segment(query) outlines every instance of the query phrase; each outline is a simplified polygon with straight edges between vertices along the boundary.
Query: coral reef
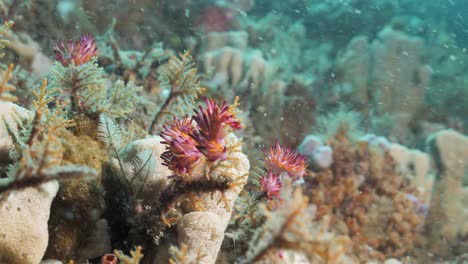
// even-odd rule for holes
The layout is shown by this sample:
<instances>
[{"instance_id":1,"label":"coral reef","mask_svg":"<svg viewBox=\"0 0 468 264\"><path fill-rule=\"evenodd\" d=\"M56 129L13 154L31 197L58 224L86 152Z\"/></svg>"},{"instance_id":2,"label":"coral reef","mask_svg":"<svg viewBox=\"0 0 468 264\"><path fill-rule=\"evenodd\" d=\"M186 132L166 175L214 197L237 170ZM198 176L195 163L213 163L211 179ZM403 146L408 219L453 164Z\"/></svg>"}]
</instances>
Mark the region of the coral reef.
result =
<instances>
[{"instance_id":1,"label":"coral reef","mask_svg":"<svg viewBox=\"0 0 468 264\"><path fill-rule=\"evenodd\" d=\"M162 134L165 139L162 143L167 145L167 152L162 154L166 166L170 168L178 179L172 182L161 192L159 200L159 208L163 209L170 204L180 204L183 214L175 219L169 219L169 215L174 215L174 211L169 210L161 220L170 226L177 222L178 246L187 245L186 258L191 261L196 258L198 263L214 263L223 239L223 235L232 213L231 209L248 176L249 164L247 159L242 152L240 141L232 134L226 134L229 129L239 129L240 125L235 116L235 105L231 106L225 104L218 106L213 100L206 100L207 106L196 113L192 118L198 127L193 128L187 119L183 124L176 120L176 126L166 127ZM198 234L207 228L214 232L203 240ZM184 164L191 165L181 170L177 164ZM199 219L211 219L207 222Z\"/></svg>"},{"instance_id":2,"label":"coral reef","mask_svg":"<svg viewBox=\"0 0 468 264\"><path fill-rule=\"evenodd\" d=\"M410 254L417 246L421 238L420 234L423 222L424 215L419 213L411 201L406 198L408 194L417 195L411 184L398 171L394 160L387 151L373 148L366 144L361 145L349 139L346 135L346 130L338 130L337 134L328 140L333 152L333 163L329 169L314 173L313 177L307 184L307 188L310 192L312 202L317 205L317 215L324 216L331 214L332 230L340 234L344 234L352 238L353 252L360 260L383 260L389 256L399 257L406 254Z\"/></svg>"},{"instance_id":3,"label":"coral reef","mask_svg":"<svg viewBox=\"0 0 468 264\"><path fill-rule=\"evenodd\" d=\"M75 1L71 0L29 1L2 0L0 10L0 263L178 263L466 263L468 249L467 128L467 61L464 14L468 7L463 1L315 0L268 1L264 0L194 0Z\"/></svg>"},{"instance_id":4,"label":"coral reef","mask_svg":"<svg viewBox=\"0 0 468 264\"><path fill-rule=\"evenodd\" d=\"M378 33L378 38L370 44L366 37L359 36L352 39L346 50L338 61L337 68L339 83L335 88L334 93L340 94L338 100L349 98L356 108L367 114L373 114L377 116L388 115L394 125L388 130L388 136L401 142L407 142L410 134L410 123L421 110L424 104L425 92L429 84L431 73L430 66L422 64L423 39L406 35L405 33L387 27Z\"/></svg>"},{"instance_id":5,"label":"coral reef","mask_svg":"<svg viewBox=\"0 0 468 264\"><path fill-rule=\"evenodd\" d=\"M164 67L161 73L160 78L162 85L169 86L169 94L149 125L148 130L150 133L154 133L156 128L161 125L163 116L171 112L175 108L181 112L187 111L187 108L193 105L199 94L200 94L204 91L199 85L196 68L194 67L190 53L188 51L180 55L180 59L176 57L172 57Z\"/></svg>"},{"instance_id":6,"label":"coral reef","mask_svg":"<svg viewBox=\"0 0 468 264\"><path fill-rule=\"evenodd\" d=\"M249 245L249 249L244 258L238 263L270 263L281 259L281 255L286 255L285 250L292 250L298 252L302 252L308 256L308 261L305 263L354 263L354 261L347 256L345 252L349 242L347 236L338 237L333 234L328 232L329 219L324 219L323 223L315 222L315 206L308 204L308 198L303 195L300 189L296 189L289 200L284 193L283 195L285 202L277 211L271 212L266 211L266 220L264 224L256 230ZM285 193L290 192L287 188L283 188ZM308 229L308 233L301 232Z\"/></svg>"},{"instance_id":7,"label":"coral reef","mask_svg":"<svg viewBox=\"0 0 468 264\"><path fill-rule=\"evenodd\" d=\"M1 111L0 111L2 118L3 122L0 126L0 138L1 154L2 160L7 160L9 155L9 151L13 148L13 139L9 136L8 127L12 130L13 133L17 133L19 129L15 125L15 120L12 114L15 114L21 118L26 119L31 118L31 114L28 110L17 105L13 103L9 102L0 101L0 107Z\"/></svg>"},{"instance_id":8,"label":"coral reef","mask_svg":"<svg viewBox=\"0 0 468 264\"><path fill-rule=\"evenodd\" d=\"M247 50L248 33L244 31L231 31L229 32L224 32L208 33L203 39L201 55L203 62L204 71L212 77L204 83L213 91L220 91L226 93L231 93L229 97L233 98L235 94L255 94L259 92L264 84L267 86L271 81L272 75L274 72L274 66L263 57L261 50Z\"/></svg>"}]
</instances>

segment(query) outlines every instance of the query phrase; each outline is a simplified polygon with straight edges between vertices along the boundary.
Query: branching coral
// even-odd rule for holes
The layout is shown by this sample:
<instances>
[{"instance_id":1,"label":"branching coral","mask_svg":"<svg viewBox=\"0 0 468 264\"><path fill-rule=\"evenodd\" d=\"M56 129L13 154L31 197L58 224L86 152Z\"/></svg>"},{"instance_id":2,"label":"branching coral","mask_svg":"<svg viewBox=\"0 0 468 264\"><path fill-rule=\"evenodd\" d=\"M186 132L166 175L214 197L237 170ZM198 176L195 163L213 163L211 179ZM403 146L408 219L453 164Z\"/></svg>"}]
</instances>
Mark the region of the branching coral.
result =
<instances>
[{"instance_id":1,"label":"branching coral","mask_svg":"<svg viewBox=\"0 0 468 264\"><path fill-rule=\"evenodd\" d=\"M46 89L47 81L44 80L40 89L39 93L35 93L36 99L34 103L36 110L32 121L17 119L17 124L20 129L17 133L6 123L8 129L16 145L13 155L18 158L18 162L9 169L7 178L1 179L0 192L34 186L54 179L88 175L95 175L95 171L83 166L68 165L64 166L60 165L62 156L62 150L60 141L58 134L62 130L72 125L71 121L65 118L64 113L65 104L57 102L55 110L49 110L48 105L53 99L50 94Z\"/></svg>"},{"instance_id":2,"label":"branching coral","mask_svg":"<svg viewBox=\"0 0 468 264\"><path fill-rule=\"evenodd\" d=\"M180 249L176 247L172 247L170 248L170 252L172 256L170 260L169 261L170 264L186 264L187 262L187 247L186 245L182 245L182 246Z\"/></svg>"},{"instance_id":3,"label":"branching coral","mask_svg":"<svg viewBox=\"0 0 468 264\"><path fill-rule=\"evenodd\" d=\"M162 69L159 78L163 86L169 87L170 91L168 96L159 110L154 117L148 128L149 133L154 133L161 124L165 115L173 113L173 108L177 108L183 116L185 111L192 108L198 97L203 91L199 83L196 69L194 65L190 54L187 50L185 53L180 55L180 58L172 57Z\"/></svg>"},{"instance_id":4,"label":"branching coral","mask_svg":"<svg viewBox=\"0 0 468 264\"><path fill-rule=\"evenodd\" d=\"M400 172L387 148L355 140L357 118L352 114L341 112L323 119L319 122L324 125L324 134L328 136L327 142L332 150L333 164L318 170L308 172L309 176L304 178L304 187L308 202L304 202L304 209L308 206L315 208L310 223L331 225L326 230L342 236L337 240L340 249L330 254L323 251L315 257L296 244L294 248L307 255L311 263L339 263L346 259L352 263L355 259L344 256L339 260L334 257L337 252L345 253L344 248L349 248L347 255L356 257L361 260L373 260L380 261L390 257L397 257L414 254L421 241L421 233L425 215L416 186ZM285 191L292 188L287 183L296 178L286 177L288 166L279 166L286 164L295 164L296 156L291 150L290 155L279 155L287 152L278 145L267 149L264 167L256 171L256 175L251 181L260 187L262 192L260 196L255 194L258 187L252 189L244 194L244 202L236 206L237 216L232 221L228 237L233 240L234 245L241 243L235 251L235 255L242 254L242 250L247 252L247 257L241 260L247 263L258 261L262 263L271 263L291 252L286 245L283 250L273 242L269 243L263 241L281 241L279 236L264 234L269 232L277 235L281 225L266 217L272 228L261 224L265 215L273 214L272 219L284 219L275 212L286 212L284 208L294 211L300 203L296 201L293 206ZM310 233L312 238L319 240L325 236L313 232L314 225L301 228L302 233ZM252 237L252 243L244 246L241 241L245 241L246 237ZM272 173L272 169L282 168L278 178ZM267 230L261 236L257 233L252 234L250 230ZM310 222L306 216L300 215L300 222ZM261 200L268 196L269 203L267 208ZM297 240L307 244L308 238L303 237ZM258 210L262 206L268 209ZM278 163L272 167L271 162ZM321 247L315 246L317 250Z\"/></svg>"},{"instance_id":5,"label":"branching coral","mask_svg":"<svg viewBox=\"0 0 468 264\"><path fill-rule=\"evenodd\" d=\"M120 261L120 263L125 264L139 264L142 259L144 255L142 253L142 248L141 246L137 246L135 249L130 251L130 256L128 256L121 251L114 251L114 253Z\"/></svg>"},{"instance_id":6,"label":"branching coral","mask_svg":"<svg viewBox=\"0 0 468 264\"><path fill-rule=\"evenodd\" d=\"M13 26L13 21L5 21L0 27L0 36L3 37L6 33L6 32L9 28ZM0 38L0 49L3 49L8 42L8 41L2 38ZM4 56L4 54L2 53L0 53L0 58Z\"/></svg>"},{"instance_id":7,"label":"branching coral","mask_svg":"<svg viewBox=\"0 0 468 264\"><path fill-rule=\"evenodd\" d=\"M8 79L9 79L14 68L14 64L10 64L7 70L3 71L1 74L0 89L0 100L7 101L17 101L17 100L16 96L11 95L10 92L12 92L16 90L16 88L12 85L8 84Z\"/></svg>"},{"instance_id":8,"label":"branching coral","mask_svg":"<svg viewBox=\"0 0 468 264\"><path fill-rule=\"evenodd\" d=\"M117 81L112 87L106 83L103 69L97 65L96 56L97 53L94 41L91 36L83 36L80 42L75 43L70 40L66 48L62 43L62 50L56 46L57 61L52 70L53 77L51 80L51 84L57 96L66 98L69 97L71 102L71 112L75 114L84 114L95 117L101 113L107 113L114 116L122 116L134 110L134 101L140 88L135 86L131 81L126 85L121 81Z\"/></svg>"},{"instance_id":9,"label":"branching coral","mask_svg":"<svg viewBox=\"0 0 468 264\"><path fill-rule=\"evenodd\" d=\"M117 160L119 171L119 177L126 185L133 200L137 197L142 188L144 187L146 180L142 180L141 186L135 186L134 181L140 177L147 178L147 174L151 171L153 160L154 160L153 153L148 151L144 151L136 153L131 151L128 144L130 140L129 135L124 134L121 127L109 116L105 114L101 114L97 137L99 141L103 142L106 146L109 157L114 158Z\"/></svg>"},{"instance_id":10,"label":"branching coral","mask_svg":"<svg viewBox=\"0 0 468 264\"><path fill-rule=\"evenodd\" d=\"M0 16L4 19L15 19L15 17L19 15L20 11L22 11L31 7L32 5L32 1L30 0L21 1L9 0L4 0L0 2Z\"/></svg>"},{"instance_id":11,"label":"branching coral","mask_svg":"<svg viewBox=\"0 0 468 264\"><path fill-rule=\"evenodd\" d=\"M249 249L244 257L237 263L250 263L254 262L269 263L277 263L281 259L279 252L286 250L292 250L297 252L301 252L307 255L311 263L342 263L346 260L351 261L345 263L353 263L352 259L348 259L346 255L346 251L349 241L346 236L338 237L328 232L328 219L326 218L322 221L315 221L315 205L309 205L308 198L302 194L301 189L296 189L291 196L291 181L288 180L282 193L283 200L286 201L278 208L272 212L264 207L262 208L266 218L265 222L256 230L249 244Z\"/></svg>"},{"instance_id":12,"label":"branching coral","mask_svg":"<svg viewBox=\"0 0 468 264\"><path fill-rule=\"evenodd\" d=\"M7 101L17 101L16 97L10 94L10 92L12 92L16 90L16 88L8 83L8 81L14 68L14 64L10 64L7 69L2 71L1 75L0 86L0 100ZM0 27L0 37L2 37L6 34L6 30L7 30L13 25L13 21L6 21ZM0 49L3 49L8 42L8 41L2 38L0 38ZM0 52L0 58L4 56L4 54Z\"/></svg>"},{"instance_id":13,"label":"branching coral","mask_svg":"<svg viewBox=\"0 0 468 264\"><path fill-rule=\"evenodd\" d=\"M179 248L172 246L169 250L172 256L170 260L169 261L170 264L193 264L200 263L201 258L200 254L195 260L191 260L187 255L188 247L184 244Z\"/></svg>"}]
</instances>

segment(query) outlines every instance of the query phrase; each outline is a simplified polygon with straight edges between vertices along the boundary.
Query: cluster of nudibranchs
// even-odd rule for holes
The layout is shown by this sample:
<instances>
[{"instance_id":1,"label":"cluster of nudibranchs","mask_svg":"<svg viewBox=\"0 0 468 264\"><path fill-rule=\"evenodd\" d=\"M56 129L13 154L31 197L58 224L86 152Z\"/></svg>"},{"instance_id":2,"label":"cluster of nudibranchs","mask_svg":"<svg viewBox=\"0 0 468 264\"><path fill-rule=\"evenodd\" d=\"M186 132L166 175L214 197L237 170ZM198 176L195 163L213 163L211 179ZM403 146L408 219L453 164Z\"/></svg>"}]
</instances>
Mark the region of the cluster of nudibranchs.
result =
<instances>
[{"instance_id":1,"label":"cluster of nudibranchs","mask_svg":"<svg viewBox=\"0 0 468 264\"><path fill-rule=\"evenodd\" d=\"M163 160L163 164L173 171L176 175L186 174L190 175L194 168L202 161L214 162L214 161L227 159L227 147L225 143L225 138L228 133L234 130L238 130L242 128L241 124L235 114L235 106L228 106L225 101L220 107L213 99L205 98L206 106L204 109L201 105L192 118L186 117L181 120L175 118L172 124L163 126L163 130L160 135L164 140L162 143L166 145L166 150L161 156Z\"/></svg>"},{"instance_id":2,"label":"cluster of nudibranchs","mask_svg":"<svg viewBox=\"0 0 468 264\"><path fill-rule=\"evenodd\" d=\"M280 193L281 191L283 177L289 177L294 181L302 178L307 172L307 164L306 159L304 156L293 151L290 147L284 148L277 143L264 150L264 159L265 167L267 172L260 180L262 191L265 192L269 200L278 199L276 200L281 201Z\"/></svg>"},{"instance_id":3,"label":"cluster of nudibranchs","mask_svg":"<svg viewBox=\"0 0 468 264\"><path fill-rule=\"evenodd\" d=\"M97 49L93 36L89 35L82 35L80 41L69 40L66 44L62 41L56 44L54 48L56 59L64 66L68 66L72 63L77 66L81 65L89 61L97 55Z\"/></svg>"}]
</instances>

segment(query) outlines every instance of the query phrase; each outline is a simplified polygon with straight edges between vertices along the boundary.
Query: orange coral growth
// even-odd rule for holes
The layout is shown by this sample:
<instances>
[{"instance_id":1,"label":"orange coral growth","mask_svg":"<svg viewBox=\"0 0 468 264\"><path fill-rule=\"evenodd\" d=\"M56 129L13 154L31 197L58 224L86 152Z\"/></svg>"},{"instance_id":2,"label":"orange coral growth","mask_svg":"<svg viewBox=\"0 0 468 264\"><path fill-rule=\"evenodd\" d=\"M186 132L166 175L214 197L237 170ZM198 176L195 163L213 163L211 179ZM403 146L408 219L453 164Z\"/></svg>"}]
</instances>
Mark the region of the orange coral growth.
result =
<instances>
[{"instance_id":1,"label":"orange coral growth","mask_svg":"<svg viewBox=\"0 0 468 264\"><path fill-rule=\"evenodd\" d=\"M16 97L9 94L9 92L13 92L17 89L13 86L7 83L8 80L11 76L11 74L14 68L14 64L10 64L6 71L4 71L2 75L2 79L0 83L0 100L11 101L17 101Z\"/></svg>"},{"instance_id":2,"label":"orange coral growth","mask_svg":"<svg viewBox=\"0 0 468 264\"><path fill-rule=\"evenodd\" d=\"M292 197L289 197L291 189L291 181L285 183L286 192L283 192L284 203L273 211L265 210L266 216L266 220L258 230L260 233L250 244L246 256L240 263L251 263L257 261L261 263L277 263L280 257L278 254L285 250L289 250L302 253L308 257L310 263L358 263L348 256L350 242L347 236L337 236L329 231L330 225L330 221L329 216L319 220L315 220L315 206L310 204L307 196L305 196L300 188L295 189L292 193Z\"/></svg>"},{"instance_id":3,"label":"orange coral growth","mask_svg":"<svg viewBox=\"0 0 468 264\"><path fill-rule=\"evenodd\" d=\"M352 241L354 254L361 260L382 260L392 257L400 257L404 255L414 253L414 249L420 244L421 227L424 217L417 209L413 202L407 198L407 194L412 194L414 189L397 171L395 162L388 153L382 153L349 141L346 137L329 139L334 152L334 164L328 169L320 172L307 179L307 188L311 202L317 206L317 217L331 215L332 230L338 233L348 235Z\"/></svg>"}]
</instances>

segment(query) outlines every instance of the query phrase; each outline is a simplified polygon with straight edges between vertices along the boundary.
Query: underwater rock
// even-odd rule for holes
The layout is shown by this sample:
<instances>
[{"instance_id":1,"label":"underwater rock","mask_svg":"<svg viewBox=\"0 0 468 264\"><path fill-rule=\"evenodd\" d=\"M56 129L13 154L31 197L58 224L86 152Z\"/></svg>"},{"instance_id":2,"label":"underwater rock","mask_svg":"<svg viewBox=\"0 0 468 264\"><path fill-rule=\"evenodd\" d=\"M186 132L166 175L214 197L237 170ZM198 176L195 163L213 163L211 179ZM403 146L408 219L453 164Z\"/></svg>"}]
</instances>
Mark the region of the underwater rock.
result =
<instances>
[{"instance_id":1,"label":"underwater rock","mask_svg":"<svg viewBox=\"0 0 468 264\"><path fill-rule=\"evenodd\" d=\"M410 149L406 147L395 143L390 145L388 150L392 158L397 162L399 171L407 177L409 177L414 186L416 186L423 204L428 205L430 201L434 179L430 172L431 172L431 164L430 157L427 153L420 151L416 149Z\"/></svg>"},{"instance_id":2,"label":"underwater rock","mask_svg":"<svg viewBox=\"0 0 468 264\"><path fill-rule=\"evenodd\" d=\"M427 65L422 64L422 51L424 44L423 39L407 35L403 32L397 31L387 27L378 34L378 39L373 42L372 45L374 60L374 66L372 76L372 85L376 90L373 104L376 110L380 113L414 113L422 107L425 91L430 81L431 71Z\"/></svg>"},{"instance_id":3,"label":"underwater rock","mask_svg":"<svg viewBox=\"0 0 468 264\"><path fill-rule=\"evenodd\" d=\"M93 259L102 256L111 251L111 243L108 223L106 219L99 219L96 223L93 231L91 232L91 236L85 241L83 246L78 253L78 259Z\"/></svg>"},{"instance_id":4,"label":"underwater rock","mask_svg":"<svg viewBox=\"0 0 468 264\"><path fill-rule=\"evenodd\" d=\"M68 131L64 131L61 134L63 150L63 164L84 164L94 169L98 172L98 177L94 179L85 179L79 178L61 182L59 191L56 198L53 203L50 220L50 229L51 233L49 244L46 253L46 258L57 259L65 262L70 259L79 260L78 257L85 240L89 239L93 231L97 221L101 218L104 206L101 178L102 163L109 159L101 143L90 137L95 134L96 126L94 120L85 121L76 117L75 133Z\"/></svg>"},{"instance_id":5,"label":"underwater rock","mask_svg":"<svg viewBox=\"0 0 468 264\"><path fill-rule=\"evenodd\" d=\"M450 254L457 242L459 236L467 236L462 232L463 224L467 222L464 212L463 195L464 191L463 186L463 179L468 168L468 137L451 130L446 130L435 134L428 141L428 147L436 165L437 175L433 191L426 228L428 231L428 240L430 252L440 256Z\"/></svg>"},{"instance_id":6,"label":"underwater rock","mask_svg":"<svg viewBox=\"0 0 468 264\"><path fill-rule=\"evenodd\" d=\"M389 259L388 259L383 263L386 264L400 264L402 263L398 260L393 258Z\"/></svg>"},{"instance_id":7,"label":"underwater rock","mask_svg":"<svg viewBox=\"0 0 468 264\"><path fill-rule=\"evenodd\" d=\"M64 263L58 260L52 259L46 259L48 260L44 260L39 263L42 264L62 264Z\"/></svg>"},{"instance_id":8,"label":"underwater rock","mask_svg":"<svg viewBox=\"0 0 468 264\"><path fill-rule=\"evenodd\" d=\"M58 259L65 262L71 259L78 260L78 254L84 246L84 242L89 238L94 230L96 222L100 219L104 205L103 198L103 192L100 184L93 180L74 179L74 180L63 182L60 187L58 194L52 205L52 210L50 220L50 239L46 254L46 258Z\"/></svg>"},{"instance_id":9,"label":"underwater rock","mask_svg":"<svg viewBox=\"0 0 468 264\"><path fill-rule=\"evenodd\" d=\"M177 227L178 231L178 240L179 244L187 246L188 250L187 258L190 259L197 260L197 263L215 263L221 243L224 237L224 228L225 224L217 214L210 212L193 212L186 214L180 219ZM196 258L201 255L200 259Z\"/></svg>"},{"instance_id":10,"label":"underwater rock","mask_svg":"<svg viewBox=\"0 0 468 264\"><path fill-rule=\"evenodd\" d=\"M327 168L331 166L333 162L333 149L329 146L320 146L314 151L313 156L314 164L318 167L322 169L323 169Z\"/></svg>"},{"instance_id":11,"label":"underwater rock","mask_svg":"<svg viewBox=\"0 0 468 264\"><path fill-rule=\"evenodd\" d=\"M227 227L235 200L242 189L248 176L249 166L249 162L247 158L241 151L241 147L237 145L240 141L232 134L228 134L225 139L226 146L234 146L226 160L213 167L210 173L210 178L225 177L229 177L236 180L239 184L230 188L223 193L219 191L214 191L198 194L197 203L197 208L193 208L192 201L183 202L182 205L184 214L179 221L178 228L179 246L187 245L187 255L189 259L194 259L198 256L202 256L197 263L215 263L217 255L220 249L224 236L224 231ZM175 174L166 167L162 165L162 159L159 158L165 150L166 146L161 143L162 138L158 136L135 141L128 146L128 156L134 156L135 154L150 150L155 158L149 170L148 176L145 180L144 187L136 199L141 201L142 208L154 206L158 203L158 199L163 189L171 181L170 176ZM153 260L154 263L165 262L165 257L158 254ZM140 188L143 183L138 179L132 182L132 188ZM210 230L214 228L212 234L206 237L205 234L211 234L206 230ZM159 246L155 251L162 252L159 249L166 246ZM199 177L194 175L194 178L203 178L203 175ZM115 160L113 166L118 166ZM133 173L127 176L132 178Z\"/></svg>"},{"instance_id":12,"label":"underwater rock","mask_svg":"<svg viewBox=\"0 0 468 264\"><path fill-rule=\"evenodd\" d=\"M168 177L174 174L168 167L162 165L162 161L160 158L161 154L165 152L165 145L162 144L163 139L159 136L155 136L133 141L127 148L128 152L127 157L134 157L146 151L151 151L151 160L147 161L149 167L147 177L138 177L133 180L135 172L131 171L127 176L127 178L132 184L132 188L136 190L142 188L138 198L143 201L143 206L147 204L152 204L158 196L157 194L166 186ZM113 162L114 168L118 168L118 161L114 159ZM146 160L141 161L146 163Z\"/></svg>"},{"instance_id":13,"label":"underwater rock","mask_svg":"<svg viewBox=\"0 0 468 264\"><path fill-rule=\"evenodd\" d=\"M238 182L239 184L227 190L223 193L218 191L201 194L199 198L199 205L204 209L204 215L196 214L204 218L212 214L217 215L216 228L223 231L213 231L213 236L208 238L211 241L205 241L199 237L196 241L190 243L197 243L187 249L187 255L196 257L199 253L202 256L198 263L215 263L219 250L220 250L224 235L217 237L218 232L224 233L231 217L233 206L247 179L250 166L249 161L244 153L243 155L241 145L237 146L239 140L233 133L226 136L225 141L227 146L236 146L225 161L221 161L219 165L212 170L209 177L212 178L222 177L227 175ZM194 230L200 230L204 229L205 224L202 219L193 221L189 219L196 215L191 215L187 220L186 224L181 224L178 228L178 236L190 241L191 237L184 234L189 234ZM187 204L187 210L196 211L196 209ZM179 245L183 245L183 241L179 241ZM186 226L189 230L184 230Z\"/></svg>"},{"instance_id":14,"label":"underwater rock","mask_svg":"<svg viewBox=\"0 0 468 264\"><path fill-rule=\"evenodd\" d=\"M366 142L369 146L371 148L377 148L387 151L390 149L391 145L387 138L381 136L377 136L373 134L367 134L359 139L358 141L361 142Z\"/></svg>"},{"instance_id":15,"label":"underwater rock","mask_svg":"<svg viewBox=\"0 0 468 264\"><path fill-rule=\"evenodd\" d=\"M336 70L341 73L344 81L340 86L339 91L352 91L352 95L349 96L350 102L351 103L361 109L365 109L368 105L369 98L368 87L371 63L371 55L369 51L369 41L367 37L363 36L357 36L351 40L346 49L338 58L336 62ZM349 90L344 88L349 85Z\"/></svg>"},{"instance_id":16,"label":"underwater rock","mask_svg":"<svg viewBox=\"0 0 468 264\"><path fill-rule=\"evenodd\" d=\"M303 154L311 153L317 148L320 146L324 145L323 144L322 140L317 136L313 135L309 135L305 137L301 143L298 148L298 152L302 153Z\"/></svg>"},{"instance_id":17,"label":"underwater rock","mask_svg":"<svg viewBox=\"0 0 468 264\"><path fill-rule=\"evenodd\" d=\"M235 86L240 82L243 75L243 60L242 51L234 48L226 47L219 50L214 51L210 52L204 54L204 66L205 72L209 72L214 70L214 74L212 78L207 84L210 87L223 87L227 85Z\"/></svg>"},{"instance_id":18,"label":"underwater rock","mask_svg":"<svg viewBox=\"0 0 468 264\"><path fill-rule=\"evenodd\" d=\"M11 192L6 199L0 202L0 263L34 264L39 263L43 256L47 247L49 236L47 223L49 219L51 203L57 193L59 186L57 181L52 181L35 188L27 188L23 190Z\"/></svg>"},{"instance_id":19,"label":"underwater rock","mask_svg":"<svg viewBox=\"0 0 468 264\"><path fill-rule=\"evenodd\" d=\"M312 135L307 135L304 139L298 148L298 152L304 154L307 158L309 163L314 167L320 169L325 169L331 166L333 162L333 149L329 146L323 145L322 140L316 136Z\"/></svg>"},{"instance_id":20,"label":"underwater rock","mask_svg":"<svg viewBox=\"0 0 468 264\"><path fill-rule=\"evenodd\" d=\"M32 59L31 65L30 65L32 73L40 77L43 77L49 74L50 70L53 66L51 61L49 57L44 54L40 52L39 51Z\"/></svg>"},{"instance_id":21,"label":"underwater rock","mask_svg":"<svg viewBox=\"0 0 468 264\"><path fill-rule=\"evenodd\" d=\"M0 101L0 119L2 120L0 123L0 160L7 160L10 150L13 146L13 142L9 134L6 125L7 123L14 133L17 133L17 127L15 123L15 115L18 115L19 118L27 118L27 119L31 118L31 112L28 110L13 103L9 102Z\"/></svg>"},{"instance_id":22,"label":"underwater rock","mask_svg":"<svg viewBox=\"0 0 468 264\"><path fill-rule=\"evenodd\" d=\"M251 90L256 91L264 84L271 79L275 68L272 62L266 60L261 50L255 49L248 49L248 34L244 31L230 31L226 32L215 32L207 34L202 40L201 58L203 66L204 72L211 75L211 79L207 80L205 84L212 89L222 88L223 92L227 92L239 94L243 91ZM229 97L233 97L232 93Z\"/></svg>"},{"instance_id":23,"label":"underwater rock","mask_svg":"<svg viewBox=\"0 0 468 264\"><path fill-rule=\"evenodd\" d=\"M229 179L233 181L232 185L228 189L220 190L207 190L187 193L188 197L183 199L180 203L180 211L181 215L177 226L178 248L187 247L184 253L187 257L186 260L190 262L197 263L214 264L221 247L224 236L224 232L227 227L233 211L234 203L247 180L250 167L249 162L245 154L243 154L239 139L232 132L223 139L228 149L228 155L226 160L221 160L207 167L209 175L205 175L205 171L198 171L192 175L192 179L202 179L206 176L210 179ZM166 262L160 256L156 256L152 263Z\"/></svg>"},{"instance_id":24,"label":"underwater rock","mask_svg":"<svg viewBox=\"0 0 468 264\"><path fill-rule=\"evenodd\" d=\"M26 33L16 33L12 31L7 37L9 40L8 46L16 52L22 60L26 61L30 66L31 72L40 77L46 76L49 72L53 65L51 59L41 51L40 45L36 42Z\"/></svg>"},{"instance_id":25,"label":"underwater rock","mask_svg":"<svg viewBox=\"0 0 468 264\"><path fill-rule=\"evenodd\" d=\"M201 58L203 59L204 71L208 73L213 73L213 77L205 83L205 84L213 89L220 87L224 90L229 91L229 88L235 88L235 92L239 92L239 89L246 90L257 90L267 81L272 77L273 65L264 58L261 52L257 50L243 51L243 50L231 47L224 47L220 49L204 53Z\"/></svg>"},{"instance_id":26,"label":"underwater rock","mask_svg":"<svg viewBox=\"0 0 468 264\"><path fill-rule=\"evenodd\" d=\"M228 46L243 51L247 48L248 44L248 36L247 32L243 31L229 31L225 32L213 32L206 34L204 41L203 48L206 52L217 50Z\"/></svg>"},{"instance_id":27,"label":"underwater rock","mask_svg":"<svg viewBox=\"0 0 468 264\"><path fill-rule=\"evenodd\" d=\"M280 249L274 251L270 254L278 256L278 260L281 260L281 263L288 264L310 264L311 262L307 256L307 255L299 251ZM256 261L255 264L266 264L270 263L270 260L259 260L261 261Z\"/></svg>"},{"instance_id":28,"label":"underwater rock","mask_svg":"<svg viewBox=\"0 0 468 264\"><path fill-rule=\"evenodd\" d=\"M422 109L426 90L431 79L432 71L430 67L423 63L422 55L424 44L423 39L408 35L403 32L395 30L390 27L386 27L378 33L378 38L369 43L366 37L358 36L353 39L337 61L336 68L340 81L332 93L339 94L338 100L349 100L362 111L367 112L372 109L379 116L389 115L392 119L392 127L389 134L400 142L407 142L407 137L411 134L409 128L414 115Z\"/></svg>"}]
</instances>

